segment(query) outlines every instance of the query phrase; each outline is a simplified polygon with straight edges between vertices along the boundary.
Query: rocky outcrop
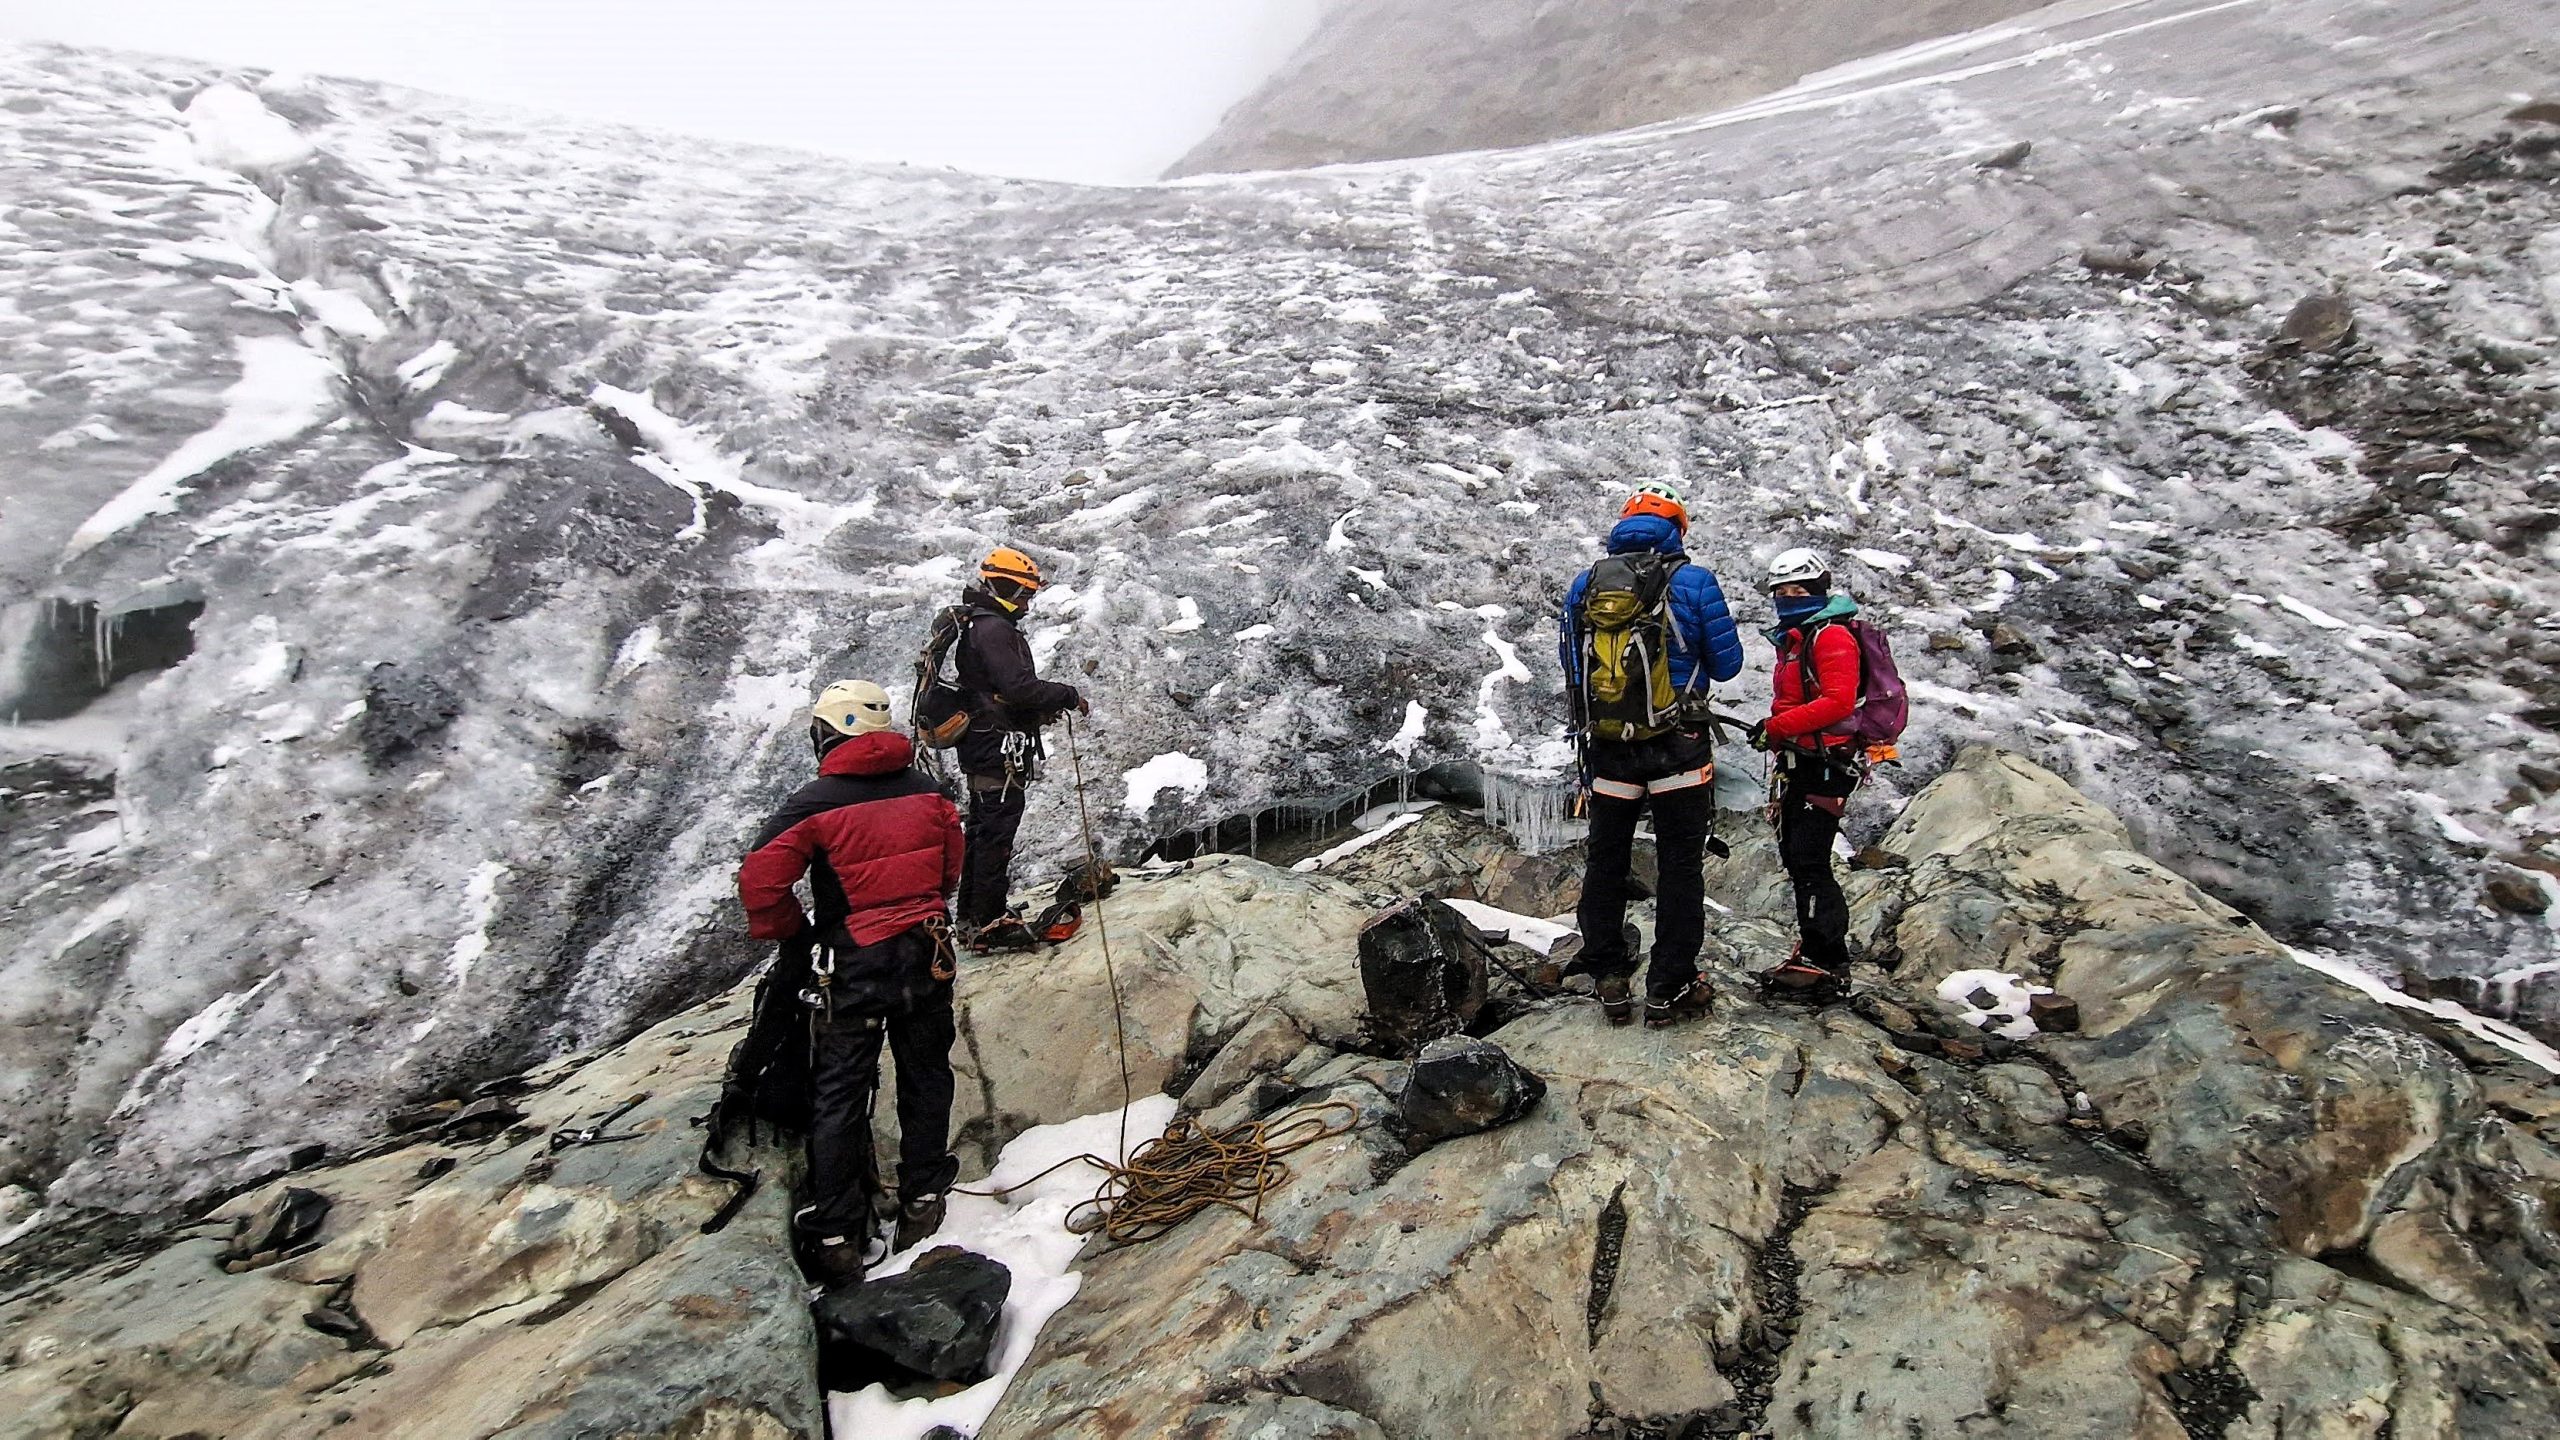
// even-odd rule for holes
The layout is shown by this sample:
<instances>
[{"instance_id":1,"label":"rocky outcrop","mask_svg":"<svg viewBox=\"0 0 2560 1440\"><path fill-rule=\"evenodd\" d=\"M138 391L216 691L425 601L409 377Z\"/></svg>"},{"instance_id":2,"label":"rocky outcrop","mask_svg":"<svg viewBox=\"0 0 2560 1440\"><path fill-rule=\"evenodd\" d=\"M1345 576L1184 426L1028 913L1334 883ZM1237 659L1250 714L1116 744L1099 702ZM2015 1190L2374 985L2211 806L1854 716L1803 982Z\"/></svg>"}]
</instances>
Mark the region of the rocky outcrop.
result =
<instances>
[{"instance_id":1,"label":"rocky outcrop","mask_svg":"<svg viewBox=\"0 0 2560 1440\"><path fill-rule=\"evenodd\" d=\"M1983 1435L2038 1437L2528 1435L2560 1428L2560 1370L2542 1341L2560 1321L2560 1088L2430 1011L2383 1005L2315 970L2132 847L2116 819L2016 756L1978 748L1917 797L1885 840L1902 861L1854 878L1867 1002L1811 1012L1757 1002L1744 974L1786 946L1769 843L1738 815L1710 882L1722 903L1714 1016L1662 1031L1608 1029L1586 997L1514 995L1479 1018L1492 1043L1444 1039L1413 1064L1361 1051L1356 937L1380 896L1231 856L1135 873L1072 945L965 967L962 1108L979 1154L1024 1128L1120 1103L1102 930L1108 929L1136 1090L1174 1089L1213 1128L1333 1101L1360 1123L1296 1152L1258 1217L1212 1207L1145 1245L1088 1249L1076 1298L1048 1324L984 1436ZM727 1231L698 1233L727 1191L692 1172L695 1134L742 1013L736 996L676 1017L620 1049L531 1073L484 1109L422 1116L417 1142L237 1195L194 1232L128 1246L107 1264L20 1268L0 1306L0 1435L641 1434L785 1436L815 1427L815 1339L782 1235L787 1156L762 1155L769 1182ZM1930 1022L1968 1032L1931 998L1946 975L1996 969L2043 978L2082 1006L2082 1032L2028 1037L1993 1059L1904 1042ZM938 1347L994 1277L958 1274ZM640 1096L592 1145L551 1145ZM970 1376L975 1352L908 1355Z\"/></svg>"},{"instance_id":2,"label":"rocky outcrop","mask_svg":"<svg viewBox=\"0 0 2560 1440\"><path fill-rule=\"evenodd\" d=\"M137 1240L94 1269L60 1264L86 1249L78 1223L38 1234L3 1253L14 1272L0 1305L0 1435L300 1437L328 1433L434 1437L630 1434L773 1440L816 1433L819 1417L812 1325L786 1239L785 1156L760 1157L775 1176L721 1232L700 1233L731 1192L693 1169L701 1134L690 1122L708 1108L746 1003L743 991L667 1021L620 1049L528 1074L505 1106L514 1119L484 1134L431 1113L368 1158L310 1169L224 1203L174 1243ZM325 1215L278 1254L265 1242L277 1215L315 1208L273 1203L297 1191L326 1198ZM590 1145L557 1143L634 1099Z\"/></svg>"},{"instance_id":3,"label":"rocky outcrop","mask_svg":"<svg viewBox=\"0 0 2560 1440\"><path fill-rule=\"evenodd\" d=\"M2085 1033L2028 1040L2009 1062L1976 1066L1906 1051L1851 1010L1767 1009L1723 966L1717 1017L1670 1031L1609 1031L1583 1000L1551 1000L1492 1035L1548 1089L1516 1124L1410 1153L1381 1141L1406 1077L1373 1061L1288 1089L1271 1106L1324 1097L1361 1106L1364 1129L1292 1158L1301 1175L1266 1204L1260 1224L1213 1211L1151 1245L1093 1256L1080 1297L1054 1322L986 1434L1446 1435L1659 1433L2124 1435L2529 1434L2560 1424L2560 1372L2545 1349L2555 1129L2482 1104L2484 1085L2539 1086L2548 1079L2324 977L2130 846L2116 820L2015 756L1975 750L1915 801L1885 843L1911 863L1863 875L1859 919L1883 962L1864 979L1921 1011L1944 974L2011 963L2081 999ZM1774 867L1756 835L1717 871L1721 899L1764 895ZM1764 908L1725 927L1736 956L1756 963L1781 945Z\"/></svg>"}]
</instances>

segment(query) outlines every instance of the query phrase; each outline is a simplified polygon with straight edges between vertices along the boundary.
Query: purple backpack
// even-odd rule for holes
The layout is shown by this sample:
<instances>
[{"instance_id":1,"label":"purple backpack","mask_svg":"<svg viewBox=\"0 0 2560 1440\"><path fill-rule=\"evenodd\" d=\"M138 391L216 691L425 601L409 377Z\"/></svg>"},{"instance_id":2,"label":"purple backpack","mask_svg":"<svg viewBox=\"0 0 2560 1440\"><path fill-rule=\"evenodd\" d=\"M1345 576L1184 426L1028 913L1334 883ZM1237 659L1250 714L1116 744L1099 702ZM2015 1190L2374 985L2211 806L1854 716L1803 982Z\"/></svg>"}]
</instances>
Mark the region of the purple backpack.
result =
<instances>
[{"instance_id":1,"label":"purple backpack","mask_svg":"<svg viewBox=\"0 0 2560 1440\"><path fill-rule=\"evenodd\" d=\"M1884 631L1856 617L1827 622L1844 627L1858 643L1861 669L1858 702L1850 717L1825 732L1845 736L1864 745L1893 745L1906 728L1908 708L1907 692ZM1815 694L1811 637L1807 637L1801 659L1804 694Z\"/></svg>"}]
</instances>

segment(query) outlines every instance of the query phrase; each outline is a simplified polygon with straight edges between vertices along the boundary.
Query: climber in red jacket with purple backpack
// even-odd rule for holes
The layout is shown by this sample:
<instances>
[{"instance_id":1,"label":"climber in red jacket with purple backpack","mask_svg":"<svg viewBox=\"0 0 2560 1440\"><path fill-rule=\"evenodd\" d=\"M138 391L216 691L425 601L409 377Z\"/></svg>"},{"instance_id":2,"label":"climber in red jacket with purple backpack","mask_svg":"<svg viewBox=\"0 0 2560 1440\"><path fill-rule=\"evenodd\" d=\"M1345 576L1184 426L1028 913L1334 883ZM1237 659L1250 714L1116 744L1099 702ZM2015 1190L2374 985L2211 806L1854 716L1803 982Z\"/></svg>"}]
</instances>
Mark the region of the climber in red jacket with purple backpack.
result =
<instances>
[{"instance_id":1,"label":"climber in red jacket with purple backpack","mask_svg":"<svg viewBox=\"0 0 2560 1440\"><path fill-rule=\"evenodd\" d=\"M1908 705L1883 632L1857 619L1858 607L1846 593L1834 593L1830 568L1818 553L1802 548L1785 551L1772 562L1766 585L1779 623L1768 632L1776 648L1771 714L1750 728L1750 743L1771 753L1779 852L1794 891L1799 940L1791 958L1760 976L1766 991L1778 998L1823 1002L1844 997L1848 990L1847 905L1832 863L1846 802L1864 778L1870 765L1894 758Z\"/></svg>"}]
</instances>

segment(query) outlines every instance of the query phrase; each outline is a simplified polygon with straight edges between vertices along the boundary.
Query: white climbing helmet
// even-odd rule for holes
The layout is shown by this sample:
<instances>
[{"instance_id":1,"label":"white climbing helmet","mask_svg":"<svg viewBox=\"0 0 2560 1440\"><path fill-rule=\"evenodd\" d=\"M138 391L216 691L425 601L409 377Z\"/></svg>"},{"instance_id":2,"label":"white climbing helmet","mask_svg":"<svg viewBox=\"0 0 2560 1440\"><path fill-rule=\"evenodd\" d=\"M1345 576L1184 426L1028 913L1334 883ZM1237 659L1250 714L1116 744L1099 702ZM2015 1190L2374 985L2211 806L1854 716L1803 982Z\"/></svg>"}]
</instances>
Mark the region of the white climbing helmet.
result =
<instances>
[{"instance_id":1,"label":"white climbing helmet","mask_svg":"<svg viewBox=\"0 0 2560 1440\"><path fill-rule=\"evenodd\" d=\"M1773 589L1784 584L1810 584L1830 576L1830 568L1826 560L1815 550L1800 547L1783 551L1770 562L1765 588Z\"/></svg>"},{"instance_id":2,"label":"white climbing helmet","mask_svg":"<svg viewBox=\"0 0 2560 1440\"><path fill-rule=\"evenodd\" d=\"M1633 494L1656 496L1669 501L1673 504L1685 507L1685 502L1676 487L1664 480L1647 480L1634 487Z\"/></svg>"},{"instance_id":3,"label":"white climbing helmet","mask_svg":"<svg viewBox=\"0 0 2560 1440\"><path fill-rule=\"evenodd\" d=\"M883 688L869 681L835 681L822 692L812 711L813 720L841 735L850 736L888 729L890 725L890 698Z\"/></svg>"}]
</instances>

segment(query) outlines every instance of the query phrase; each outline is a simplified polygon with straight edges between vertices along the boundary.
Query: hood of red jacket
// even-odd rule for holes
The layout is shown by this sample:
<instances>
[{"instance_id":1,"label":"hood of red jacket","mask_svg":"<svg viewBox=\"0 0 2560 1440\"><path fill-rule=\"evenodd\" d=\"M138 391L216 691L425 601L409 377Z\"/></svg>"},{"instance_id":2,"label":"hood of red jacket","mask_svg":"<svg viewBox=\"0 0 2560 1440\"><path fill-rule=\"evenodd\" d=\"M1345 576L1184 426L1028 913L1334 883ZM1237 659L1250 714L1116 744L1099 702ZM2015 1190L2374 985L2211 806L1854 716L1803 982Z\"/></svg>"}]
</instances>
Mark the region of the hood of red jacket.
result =
<instances>
[{"instance_id":1,"label":"hood of red jacket","mask_svg":"<svg viewBox=\"0 0 2560 1440\"><path fill-rule=\"evenodd\" d=\"M893 773L908 767L913 759L913 745L906 736L894 730L880 730L853 736L828 751L821 763L820 774L832 776L867 776Z\"/></svg>"}]
</instances>

